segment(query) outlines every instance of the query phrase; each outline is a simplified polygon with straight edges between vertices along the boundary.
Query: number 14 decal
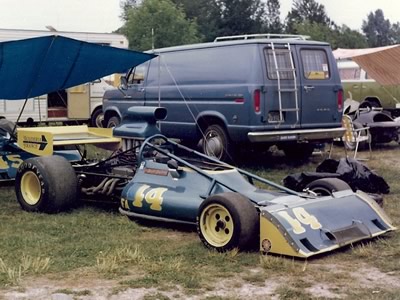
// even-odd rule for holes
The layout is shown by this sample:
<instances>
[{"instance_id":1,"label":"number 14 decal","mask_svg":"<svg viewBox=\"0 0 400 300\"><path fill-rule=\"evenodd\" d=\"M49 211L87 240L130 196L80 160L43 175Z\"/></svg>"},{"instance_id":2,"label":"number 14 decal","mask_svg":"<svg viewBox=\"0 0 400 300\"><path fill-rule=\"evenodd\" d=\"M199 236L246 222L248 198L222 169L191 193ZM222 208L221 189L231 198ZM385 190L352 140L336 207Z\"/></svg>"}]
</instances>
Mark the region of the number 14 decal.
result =
<instances>
[{"instance_id":1,"label":"number 14 decal","mask_svg":"<svg viewBox=\"0 0 400 300\"><path fill-rule=\"evenodd\" d=\"M291 217L286 211L281 211L277 213L282 217L291 225L293 229L293 233L297 234L301 234L305 232L306 231L302 224L306 225L310 225L311 229L317 230L315 229L320 229L322 226L318 220L315 216L308 213L304 208L300 207L297 207L292 209L292 211L295 216L295 218Z\"/></svg>"},{"instance_id":2,"label":"number 14 decal","mask_svg":"<svg viewBox=\"0 0 400 300\"><path fill-rule=\"evenodd\" d=\"M141 185L143 186L139 187L134 196L134 200L132 203L133 206L138 207L142 207L143 205L143 201L146 201L149 205L150 203L150 208L151 210L160 211L162 210L163 194L169 189L165 188L152 188L151 189L149 185Z\"/></svg>"}]
</instances>

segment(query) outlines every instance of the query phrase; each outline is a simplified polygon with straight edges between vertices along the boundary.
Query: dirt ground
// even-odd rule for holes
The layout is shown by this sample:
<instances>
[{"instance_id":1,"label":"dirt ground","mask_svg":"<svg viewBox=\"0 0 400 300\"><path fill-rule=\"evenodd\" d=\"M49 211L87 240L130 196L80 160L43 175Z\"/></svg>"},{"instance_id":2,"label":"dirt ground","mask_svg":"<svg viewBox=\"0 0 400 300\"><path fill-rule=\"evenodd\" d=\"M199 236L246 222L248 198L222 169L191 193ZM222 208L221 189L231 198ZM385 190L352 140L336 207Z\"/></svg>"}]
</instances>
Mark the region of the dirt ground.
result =
<instances>
[{"instance_id":1,"label":"dirt ground","mask_svg":"<svg viewBox=\"0 0 400 300\"><path fill-rule=\"evenodd\" d=\"M9 300L26 300L30 299L45 300L110 300L171 299L188 299L197 300L209 298L240 299L279 299L278 287L285 283L285 278L268 279L254 284L244 281L238 273L237 277L222 280L214 284L213 289L209 288L188 294L183 288L176 286L174 290L165 291L154 288L121 289L117 280L100 280L89 275L79 278L52 279L44 277L27 279L18 286L0 290L0 299ZM386 290L393 290L400 289L400 277L389 273L384 273L376 268L365 265L356 272L350 272L352 284L372 291L371 297L379 299L379 292ZM314 280L304 291L314 298L335 299L347 298L346 291L332 283L321 283ZM323 268L328 268L340 277L340 272L346 272L335 265L324 265ZM251 272L262 275L262 269L255 269Z\"/></svg>"}]
</instances>

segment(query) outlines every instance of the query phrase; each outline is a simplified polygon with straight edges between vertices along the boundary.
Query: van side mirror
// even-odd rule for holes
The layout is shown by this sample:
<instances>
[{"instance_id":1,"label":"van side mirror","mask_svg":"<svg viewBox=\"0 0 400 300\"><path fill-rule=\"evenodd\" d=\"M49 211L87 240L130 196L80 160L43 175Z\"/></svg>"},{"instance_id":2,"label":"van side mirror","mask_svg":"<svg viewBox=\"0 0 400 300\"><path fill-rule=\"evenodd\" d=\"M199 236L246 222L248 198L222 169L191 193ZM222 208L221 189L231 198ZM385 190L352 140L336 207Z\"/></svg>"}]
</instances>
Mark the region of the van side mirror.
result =
<instances>
[{"instance_id":1,"label":"van side mirror","mask_svg":"<svg viewBox=\"0 0 400 300\"><path fill-rule=\"evenodd\" d=\"M128 89L128 85L127 78L125 76L121 76L120 80L121 82L121 88L122 90L126 90Z\"/></svg>"}]
</instances>

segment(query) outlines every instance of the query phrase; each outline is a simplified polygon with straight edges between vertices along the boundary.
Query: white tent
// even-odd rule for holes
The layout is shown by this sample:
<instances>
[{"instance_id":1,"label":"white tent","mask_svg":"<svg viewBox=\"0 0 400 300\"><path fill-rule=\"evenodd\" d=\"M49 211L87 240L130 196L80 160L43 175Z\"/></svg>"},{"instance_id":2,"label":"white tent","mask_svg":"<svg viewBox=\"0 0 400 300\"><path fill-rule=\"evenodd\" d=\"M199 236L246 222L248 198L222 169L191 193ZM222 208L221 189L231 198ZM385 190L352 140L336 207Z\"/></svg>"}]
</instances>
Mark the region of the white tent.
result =
<instances>
[{"instance_id":1,"label":"white tent","mask_svg":"<svg viewBox=\"0 0 400 300\"><path fill-rule=\"evenodd\" d=\"M382 85L400 85L400 45L392 45L383 47L360 49L338 49L332 52L337 60L348 59L352 59L373 78Z\"/></svg>"}]
</instances>

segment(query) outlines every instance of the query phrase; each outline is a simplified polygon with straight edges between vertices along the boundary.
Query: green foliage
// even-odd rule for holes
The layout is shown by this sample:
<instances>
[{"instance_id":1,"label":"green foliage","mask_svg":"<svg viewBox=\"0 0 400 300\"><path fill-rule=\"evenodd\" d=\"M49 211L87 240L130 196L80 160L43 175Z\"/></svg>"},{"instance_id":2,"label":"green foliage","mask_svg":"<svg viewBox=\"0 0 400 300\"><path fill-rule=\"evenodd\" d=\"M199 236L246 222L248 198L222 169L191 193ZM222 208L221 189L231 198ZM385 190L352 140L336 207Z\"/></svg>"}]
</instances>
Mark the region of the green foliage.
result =
<instances>
[{"instance_id":1,"label":"green foliage","mask_svg":"<svg viewBox=\"0 0 400 300\"><path fill-rule=\"evenodd\" d=\"M367 39L369 47L376 47L388 45L392 44L391 33L391 24L389 20L385 19L383 11L379 9L375 11L375 13L371 12L367 17L367 21L363 21L362 29Z\"/></svg>"},{"instance_id":2,"label":"green foliage","mask_svg":"<svg viewBox=\"0 0 400 300\"><path fill-rule=\"evenodd\" d=\"M265 16L266 14L265 23L265 32L270 33L282 33L283 31L283 24L281 23L280 16L280 4L279 0L268 0L266 4L266 9Z\"/></svg>"},{"instance_id":3,"label":"green foliage","mask_svg":"<svg viewBox=\"0 0 400 300\"><path fill-rule=\"evenodd\" d=\"M289 33L297 33L296 28L296 24L300 24L306 21L312 24L315 23L323 25L329 27L334 27L334 24L327 15L325 11L325 7L314 0L294 0L292 10L288 14L286 18L286 31Z\"/></svg>"},{"instance_id":4,"label":"green foliage","mask_svg":"<svg viewBox=\"0 0 400 300\"><path fill-rule=\"evenodd\" d=\"M217 23L220 18L219 10L215 0L195 0L197 1L189 0L172 0L177 6L183 9L188 19L191 20L196 21L198 25L198 30L204 41L213 41L218 34L218 28Z\"/></svg>"},{"instance_id":5,"label":"green foliage","mask_svg":"<svg viewBox=\"0 0 400 300\"><path fill-rule=\"evenodd\" d=\"M182 9L178 8L169 0L143 0L140 4L128 7L126 13L126 24L121 28L121 32L127 36L130 44L130 48L137 50L148 50L153 47L158 48L184 44L194 43L200 41L199 35L196 22L187 20L185 14ZM152 33L154 31L154 37Z\"/></svg>"},{"instance_id":6,"label":"green foliage","mask_svg":"<svg viewBox=\"0 0 400 300\"><path fill-rule=\"evenodd\" d=\"M226 36L250 33L261 33L263 28L265 9L265 4L260 0L219 0L214 2L216 2L219 12L220 19L217 22L219 36Z\"/></svg>"},{"instance_id":7,"label":"green foliage","mask_svg":"<svg viewBox=\"0 0 400 300\"><path fill-rule=\"evenodd\" d=\"M368 47L368 44L366 39L364 35L363 35L359 32L355 30L351 30L350 28L345 25L337 28L338 31L336 43L336 46L340 48L352 48L350 49L359 48L364 48Z\"/></svg>"},{"instance_id":8,"label":"green foliage","mask_svg":"<svg viewBox=\"0 0 400 300\"><path fill-rule=\"evenodd\" d=\"M267 31L272 27L274 32L278 32L282 26L279 19L279 0L270 0L267 2L273 2L271 14L266 10L266 6L264 2L260 0L200 0L196 1L188 0L171 0L177 5L183 8L187 16L191 20L196 20L199 26L199 31L204 38L204 41L213 41L218 36L241 35L239 34L261 33ZM276 23L278 20L279 24Z\"/></svg>"},{"instance_id":9,"label":"green foliage","mask_svg":"<svg viewBox=\"0 0 400 300\"><path fill-rule=\"evenodd\" d=\"M307 21L302 22L294 24L294 29L298 34L310 36L312 40L322 41L326 41L330 43L333 48L365 48L368 46L365 37L360 33L345 26L335 28L331 28L325 24L313 23Z\"/></svg>"}]
</instances>

